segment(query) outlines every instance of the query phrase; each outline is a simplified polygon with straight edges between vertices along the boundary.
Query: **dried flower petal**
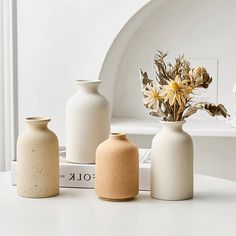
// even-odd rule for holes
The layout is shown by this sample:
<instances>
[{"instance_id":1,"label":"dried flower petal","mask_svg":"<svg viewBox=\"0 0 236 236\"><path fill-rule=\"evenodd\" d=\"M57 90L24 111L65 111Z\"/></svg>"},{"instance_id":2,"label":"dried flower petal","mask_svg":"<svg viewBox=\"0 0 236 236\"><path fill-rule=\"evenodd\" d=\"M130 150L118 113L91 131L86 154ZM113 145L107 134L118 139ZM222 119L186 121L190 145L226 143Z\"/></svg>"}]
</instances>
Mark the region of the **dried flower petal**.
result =
<instances>
[{"instance_id":1,"label":"dried flower petal","mask_svg":"<svg viewBox=\"0 0 236 236\"><path fill-rule=\"evenodd\" d=\"M161 93L160 96L163 96L165 102L169 102L169 103L172 107L176 101L181 108L185 106L186 103L190 93L192 92L192 88L189 86L185 85L185 81L181 81L180 77L178 76L176 76L174 80L172 80L168 81L168 85L164 85Z\"/></svg>"},{"instance_id":2,"label":"dried flower petal","mask_svg":"<svg viewBox=\"0 0 236 236\"><path fill-rule=\"evenodd\" d=\"M159 102L161 99L160 94L159 96L159 92L156 86L151 86L149 83L142 91L142 93L144 97L143 101L145 106L150 109L157 110L159 107Z\"/></svg>"}]
</instances>

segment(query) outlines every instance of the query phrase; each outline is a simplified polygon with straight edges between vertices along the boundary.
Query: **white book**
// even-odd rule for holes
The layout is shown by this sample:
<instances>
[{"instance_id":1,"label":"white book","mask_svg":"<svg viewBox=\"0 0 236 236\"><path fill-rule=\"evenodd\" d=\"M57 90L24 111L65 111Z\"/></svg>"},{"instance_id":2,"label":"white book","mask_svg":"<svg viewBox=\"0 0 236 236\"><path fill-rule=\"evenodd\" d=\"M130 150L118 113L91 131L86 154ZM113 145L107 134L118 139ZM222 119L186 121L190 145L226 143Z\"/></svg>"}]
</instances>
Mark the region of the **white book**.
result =
<instances>
[{"instance_id":1,"label":"white book","mask_svg":"<svg viewBox=\"0 0 236 236\"><path fill-rule=\"evenodd\" d=\"M60 160L59 179L60 187L84 188L94 188L95 170L95 164L76 164L67 162L65 158L66 154L66 151L64 147L60 147ZM150 190L150 149L139 149L139 190ZM17 171L16 170L17 165L17 161L12 161L12 185L16 185L17 176L16 175Z\"/></svg>"}]
</instances>

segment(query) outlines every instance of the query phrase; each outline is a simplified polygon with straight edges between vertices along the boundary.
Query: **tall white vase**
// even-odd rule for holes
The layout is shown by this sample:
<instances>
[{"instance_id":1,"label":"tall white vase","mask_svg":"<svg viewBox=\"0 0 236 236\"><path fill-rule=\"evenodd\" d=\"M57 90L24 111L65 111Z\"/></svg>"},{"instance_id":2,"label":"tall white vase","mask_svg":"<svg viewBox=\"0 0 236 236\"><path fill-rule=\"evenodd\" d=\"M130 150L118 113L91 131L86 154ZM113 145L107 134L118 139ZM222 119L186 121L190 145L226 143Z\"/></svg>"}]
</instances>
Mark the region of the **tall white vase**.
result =
<instances>
[{"instance_id":1,"label":"tall white vase","mask_svg":"<svg viewBox=\"0 0 236 236\"><path fill-rule=\"evenodd\" d=\"M182 127L185 122L184 121L176 122L166 122L162 122L163 127L161 131L155 136L152 142L151 159L151 197L164 200L182 200L189 199L193 197L193 144L192 139L190 135L183 131Z\"/></svg>"},{"instance_id":2,"label":"tall white vase","mask_svg":"<svg viewBox=\"0 0 236 236\"><path fill-rule=\"evenodd\" d=\"M78 92L73 96L69 100L67 104L66 111L66 147L67 151L66 156L67 161L75 163L95 163L95 155L97 146L102 142L108 138L110 131L110 123L109 106L108 102L105 97L101 95L98 91L98 87L101 81L77 80L76 83L78 87Z\"/></svg>"}]
</instances>

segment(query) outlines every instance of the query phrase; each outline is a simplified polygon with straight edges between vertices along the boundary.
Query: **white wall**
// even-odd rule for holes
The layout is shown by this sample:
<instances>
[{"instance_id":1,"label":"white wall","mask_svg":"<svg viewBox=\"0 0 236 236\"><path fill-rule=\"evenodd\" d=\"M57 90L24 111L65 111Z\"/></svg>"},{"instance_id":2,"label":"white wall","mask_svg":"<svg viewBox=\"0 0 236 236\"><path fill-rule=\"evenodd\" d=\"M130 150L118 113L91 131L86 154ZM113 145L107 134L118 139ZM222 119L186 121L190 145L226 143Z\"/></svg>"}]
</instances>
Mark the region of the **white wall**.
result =
<instances>
[{"instance_id":1,"label":"white wall","mask_svg":"<svg viewBox=\"0 0 236 236\"><path fill-rule=\"evenodd\" d=\"M145 4L148 0L125 1L105 0L88 0L84 1L72 0L26 0L22 1L18 1L18 61L19 93L19 130L21 131L25 127L24 118L28 116L48 116L52 118L50 126L58 135L62 146L65 142L64 122L65 124L64 113L67 99L75 92L74 80L79 78L98 79L102 64L109 48L118 33L133 14Z\"/></svg>"},{"instance_id":2,"label":"white wall","mask_svg":"<svg viewBox=\"0 0 236 236\"><path fill-rule=\"evenodd\" d=\"M15 150L18 127L17 128L18 121L16 101L17 101L17 69L17 63L15 63L17 59L16 55L17 55L15 48L16 46L16 16L15 12L16 8L16 0L2 0L0 3L0 171L9 170L11 165L11 161L15 156Z\"/></svg>"},{"instance_id":3,"label":"white wall","mask_svg":"<svg viewBox=\"0 0 236 236\"><path fill-rule=\"evenodd\" d=\"M0 17L0 79L1 77L0 82L0 171L4 170L5 168L5 149L4 124L4 78L4 49L3 24L3 17ZM3 3L1 0L0 5L0 12L2 15L3 11Z\"/></svg>"}]
</instances>

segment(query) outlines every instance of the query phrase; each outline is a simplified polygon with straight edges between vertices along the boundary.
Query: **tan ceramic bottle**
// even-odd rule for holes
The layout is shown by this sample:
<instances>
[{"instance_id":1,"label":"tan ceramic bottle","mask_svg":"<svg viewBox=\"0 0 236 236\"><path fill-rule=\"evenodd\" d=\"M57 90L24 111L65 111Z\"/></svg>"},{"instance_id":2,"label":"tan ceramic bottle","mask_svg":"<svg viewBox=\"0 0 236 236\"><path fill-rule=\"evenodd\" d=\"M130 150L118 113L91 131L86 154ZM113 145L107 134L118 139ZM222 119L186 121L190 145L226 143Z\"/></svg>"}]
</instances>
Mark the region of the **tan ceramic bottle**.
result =
<instances>
[{"instance_id":1,"label":"tan ceramic bottle","mask_svg":"<svg viewBox=\"0 0 236 236\"><path fill-rule=\"evenodd\" d=\"M58 140L56 136L53 132L48 129L47 125L50 120L49 118L31 117L25 119L28 124L28 128L19 136L17 143L17 191L19 196L26 197L38 198L45 197L49 197L57 195L59 192L59 153Z\"/></svg>"},{"instance_id":2,"label":"tan ceramic bottle","mask_svg":"<svg viewBox=\"0 0 236 236\"><path fill-rule=\"evenodd\" d=\"M99 145L96 152L96 156L95 189L97 196L103 198L113 200L122 200L129 199L134 197L138 194L139 190L139 156L137 147L133 144L126 138L125 134L119 133L112 133L108 139Z\"/></svg>"}]
</instances>

